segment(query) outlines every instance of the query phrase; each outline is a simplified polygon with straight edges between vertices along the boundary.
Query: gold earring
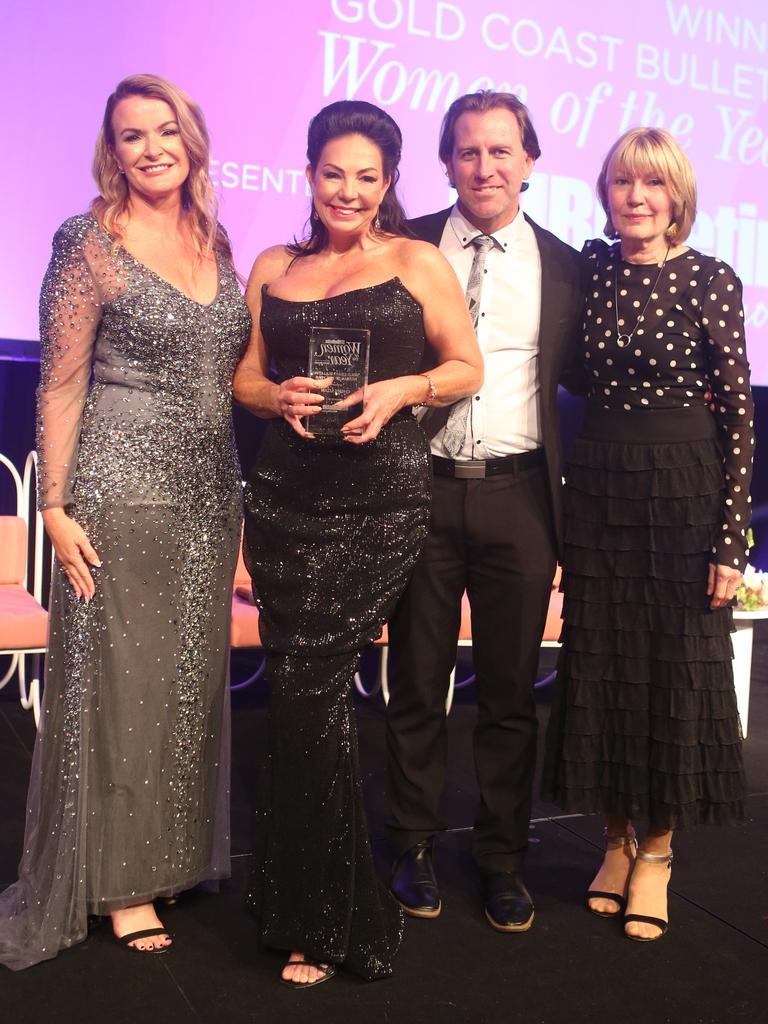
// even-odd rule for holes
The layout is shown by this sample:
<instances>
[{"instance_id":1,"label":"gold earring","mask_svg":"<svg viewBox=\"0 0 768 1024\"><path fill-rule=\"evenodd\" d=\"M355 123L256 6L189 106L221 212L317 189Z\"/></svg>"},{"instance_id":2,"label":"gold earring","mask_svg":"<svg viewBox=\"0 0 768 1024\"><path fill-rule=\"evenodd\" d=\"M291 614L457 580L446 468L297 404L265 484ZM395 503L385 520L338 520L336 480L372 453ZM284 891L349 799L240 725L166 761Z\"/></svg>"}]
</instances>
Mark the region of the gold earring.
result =
<instances>
[{"instance_id":1,"label":"gold earring","mask_svg":"<svg viewBox=\"0 0 768 1024\"><path fill-rule=\"evenodd\" d=\"M678 227L674 222L666 229L665 234L668 240L671 241L675 238L678 233Z\"/></svg>"}]
</instances>

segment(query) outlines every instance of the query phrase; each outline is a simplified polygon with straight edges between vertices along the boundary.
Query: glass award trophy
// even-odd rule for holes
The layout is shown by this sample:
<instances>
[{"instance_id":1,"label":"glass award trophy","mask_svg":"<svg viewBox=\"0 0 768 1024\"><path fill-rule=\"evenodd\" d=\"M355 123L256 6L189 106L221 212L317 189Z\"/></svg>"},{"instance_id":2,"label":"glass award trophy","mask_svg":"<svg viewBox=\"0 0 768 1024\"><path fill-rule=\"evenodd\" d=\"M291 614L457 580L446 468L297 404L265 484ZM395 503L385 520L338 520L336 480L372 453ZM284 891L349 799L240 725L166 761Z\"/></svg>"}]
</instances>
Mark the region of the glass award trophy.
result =
<instances>
[{"instance_id":1,"label":"glass award trophy","mask_svg":"<svg viewBox=\"0 0 768 1024\"><path fill-rule=\"evenodd\" d=\"M324 401L321 411L304 418L305 429L320 439L342 440L340 430L343 425L358 416L362 410L362 401L348 409L336 409L337 403L367 384L369 360L370 334L369 329L312 327L310 332L308 370L308 376L317 379L333 376L333 383L323 391Z\"/></svg>"}]
</instances>

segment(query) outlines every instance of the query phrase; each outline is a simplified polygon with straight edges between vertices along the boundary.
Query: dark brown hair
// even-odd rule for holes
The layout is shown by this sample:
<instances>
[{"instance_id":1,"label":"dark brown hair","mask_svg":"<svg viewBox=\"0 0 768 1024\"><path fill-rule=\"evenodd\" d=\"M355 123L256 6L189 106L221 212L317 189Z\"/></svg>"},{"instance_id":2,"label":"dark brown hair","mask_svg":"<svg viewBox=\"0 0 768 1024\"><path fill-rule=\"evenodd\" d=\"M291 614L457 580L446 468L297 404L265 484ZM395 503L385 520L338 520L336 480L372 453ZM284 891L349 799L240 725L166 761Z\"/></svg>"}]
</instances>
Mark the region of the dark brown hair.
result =
<instances>
[{"instance_id":1,"label":"dark brown hair","mask_svg":"<svg viewBox=\"0 0 768 1024\"><path fill-rule=\"evenodd\" d=\"M379 233L412 236L406 225L404 212L396 193L402 146L402 135L396 122L385 112L373 104L363 101L338 101L323 108L311 120L308 128L307 157L310 166L315 173L323 149L328 142L336 138L356 134L363 136L376 145L381 154L384 177L390 179L390 185L378 209ZM302 256L316 254L324 249L328 241L327 229L315 212L313 207L308 224L309 236L301 241L295 241L287 247L293 256Z\"/></svg>"},{"instance_id":2,"label":"dark brown hair","mask_svg":"<svg viewBox=\"0 0 768 1024\"><path fill-rule=\"evenodd\" d=\"M504 108L513 114L519 125L524 150L535 161L541 154L539 143L528 109L517 97L510 93L498 92L491 90L481 90L474 93L464 95L456 99L448 109L442 121L439 148L439 158L444 163L448 163L452 157L455 138L455 127L459 117L466 112L484 113L494 109Z\"/></svg>"}]
</instances>

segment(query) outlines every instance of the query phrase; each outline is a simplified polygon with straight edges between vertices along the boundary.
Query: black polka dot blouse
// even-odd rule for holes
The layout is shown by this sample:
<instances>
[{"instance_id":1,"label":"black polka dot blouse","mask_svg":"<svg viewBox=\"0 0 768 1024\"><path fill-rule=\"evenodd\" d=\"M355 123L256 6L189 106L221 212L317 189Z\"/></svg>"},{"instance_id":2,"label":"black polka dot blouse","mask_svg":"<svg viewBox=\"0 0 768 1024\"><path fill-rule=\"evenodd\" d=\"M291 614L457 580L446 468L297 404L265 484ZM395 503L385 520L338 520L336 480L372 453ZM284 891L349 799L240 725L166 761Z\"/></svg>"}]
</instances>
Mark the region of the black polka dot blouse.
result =
<instances>
[{"instance_id":1,"label":"black polka dot blouse","mask_svg":"<svg viewBox=\"0 0 768 1024\"><path fill-rule=\"evenodd\" d=\"M721 536L713 549L714 561L743 570L748 555L746 535L751 513L749 491L754 450L753 407L745 342L741 283L729 265L691 249L667 261L661 273L657 264L632 264L622 260L618 244L595 240L585 243L589 287L584 320L584 342L589 381L588 399L609 410L674 409L705 404L704 393L708 387L714 397L715 415L722 430L726 492Z\"/></svg>"}]
</instances>

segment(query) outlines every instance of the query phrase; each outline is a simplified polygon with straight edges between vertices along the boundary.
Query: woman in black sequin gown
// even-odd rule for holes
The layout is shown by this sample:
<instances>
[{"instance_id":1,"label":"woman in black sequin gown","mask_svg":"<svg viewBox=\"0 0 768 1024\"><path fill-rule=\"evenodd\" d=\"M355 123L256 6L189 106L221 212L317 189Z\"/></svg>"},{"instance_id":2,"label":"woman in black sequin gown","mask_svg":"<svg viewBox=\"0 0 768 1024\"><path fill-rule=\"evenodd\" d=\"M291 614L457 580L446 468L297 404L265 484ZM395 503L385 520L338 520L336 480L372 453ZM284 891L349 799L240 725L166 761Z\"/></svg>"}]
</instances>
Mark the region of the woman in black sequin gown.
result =
<instances>
[{"instance_id":1,"label":"woman in black sequin gown","mask_svg":"<svg viewBox=\"0 0 768 1024\"><path fill-rule=\"evenodd\" d=\"M606 157L597 185L615 245L594 241L584 247L591 286L585 309L584 355L589 380L586 422L567 471L564 570L564 643L549 734L544 793L569 811L606 814L606 855L587 895L588 909L601 916L619 916L626 906L625 933L634 940L655 940L666 932L672 830L702 823L725 823L742 817L745 788L740 729L731 664L732 601L746 562L749 495L754 437L740 282L728 265L684 245L697 212L694 173L676 141L663 130L635 129L621 137ZM638 850L632 821L645 818L649 826ZM707 409L705 393L711 389L715 414Z\"/></svg>"},{"instance_id":2,"label":"woman in black sequin gown","mask_svg":"<svg viewBox=\"0 0 768 1024\"><path fill-rule=\"evenodd\" d=\"M362 648L376 637L406 582L426 535L430 509L430 472L427 442L409 409L420 402L446 405L474 390L482 376L481 361L463 296L450 267L434 247L403 237L404 218L395 193L401 142L399 129L389 116L369 103L345 101L324 108L309 125L307 176L314 196L308 241L269 249L256 260L246 293L255 324L251 344L235 378L235 397L258 415L272 418L255 470L246 490L246 555L258 604L271 688L269 806L260 834L265 848L256 869L250 903L260 918L263 944L292 953L281 978L293 986L307 986L330 977L337 963L369 980L388 975L403 930L400 910L375 876L362 804L351 686ZM371 329L370 369L363 410L330 442L314 438L301 419L317 415L326 382L307 378L308 339L312 325ZM420 376L425 339L433 351L435 370Z\"/></svg>"}]
</instances>

